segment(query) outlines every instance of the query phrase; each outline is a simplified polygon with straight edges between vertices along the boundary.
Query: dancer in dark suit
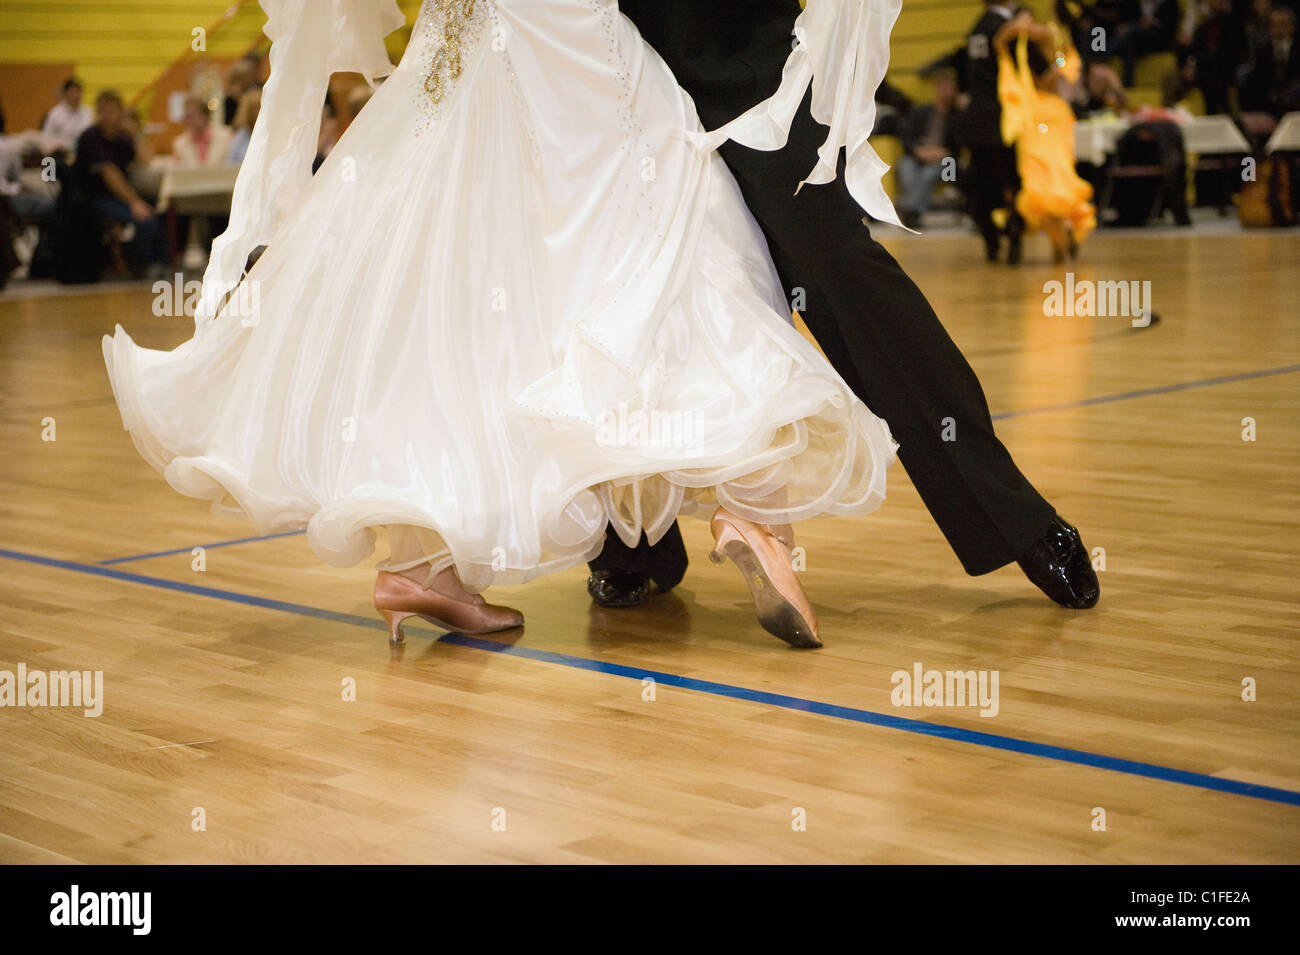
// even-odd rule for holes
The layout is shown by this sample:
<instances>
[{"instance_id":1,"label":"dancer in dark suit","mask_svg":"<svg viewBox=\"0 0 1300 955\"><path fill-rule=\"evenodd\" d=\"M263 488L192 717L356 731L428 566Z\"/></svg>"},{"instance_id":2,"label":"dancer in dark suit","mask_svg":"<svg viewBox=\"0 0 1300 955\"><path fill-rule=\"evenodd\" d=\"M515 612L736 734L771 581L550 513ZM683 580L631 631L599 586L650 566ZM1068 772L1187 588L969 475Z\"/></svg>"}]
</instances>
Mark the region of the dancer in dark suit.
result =
<instances>
[{"instance_id":1,"label":"dancer in dark suit","mask_svg":"<svg viewBox=\"0 0 1300 955\"><path fill-rule=\"evenodd\" d=\"M970 98L969 104L956 119L956 138L969 152L969 162L963 176L969 211L985 242L986 256L990 262L998 261L1003 234L1008 240L1007 262L1017 265L1021 257L1023 222L1014 207L1014 198L1020 187L1014 148L1002 141L1001 110L997 88L998 66L992 40L1002 26L1011 19L1017 8L1013 2L998 3L986 0L986 8L966 38L966 85ZM994 222L993 212L999 209L1007 209L1007 220L1002 228Z\"/></svg>"},{"instance_id":2,"label":"dancer in dark suit","mask_svg":"<svg viewBox=\"0 0 1300 955\"><path fill-rule=\"evenodd\" d=\"M805 186L797 197L794 186L807 176L827 131L812 119L806 98L783 150L765 153L729 142L720 149L767 241L786 290L803 289L807 300L801 314L837 372L873 411L885 418L900 447L899 456L913 482L967 572L978 576L1017 560L1029 579L1063 607L1086 608L1097 603L1100 588L1079 535L1027 481L995 434L981 384L918 288L862 223L862 212L840 176L830 184ZM705 128L714 129L770 95L778 86L800 7L797 0L620 0L620 7L664 59L693 99ZM588 591L598 604L616 608L644 602L653 583L665 591L679 582L686 568L686 553L675 527L658 545L628 549L611 530L603 552L592 564Z\"/></svg>"}]
</instances>

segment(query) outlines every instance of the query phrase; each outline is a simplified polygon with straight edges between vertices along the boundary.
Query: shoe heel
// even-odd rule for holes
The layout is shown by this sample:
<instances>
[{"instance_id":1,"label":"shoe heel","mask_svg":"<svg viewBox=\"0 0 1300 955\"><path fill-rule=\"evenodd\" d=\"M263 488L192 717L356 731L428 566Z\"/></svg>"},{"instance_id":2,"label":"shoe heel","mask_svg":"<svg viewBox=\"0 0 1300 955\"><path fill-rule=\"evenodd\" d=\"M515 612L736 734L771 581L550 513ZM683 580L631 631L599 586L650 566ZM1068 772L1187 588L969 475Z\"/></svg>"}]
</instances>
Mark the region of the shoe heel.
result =
<instances>
[{"instance_id":1,"label":"shoe heel","mask_svg":"<svg viewBox=\"0 0 1300 955\"><path fill-rule=\"evenodd\" d=\"M739 542L744 545L744 538L730 521L715 519L713 530L715 538L715 547L709 554L709 558L712 563L719 566L725 564L727 560L727 545L733 542Z\"/></svg>"},{"instance_id":2,"label":"shoe heel","mask_svg":"<svg viewBox=\"0 0 1300 955\"><path fill-rule=\"evenodd\" d=\"M381 615L389 627L390 637L390 643L395 645L404 643L404 637L401 626L403 620L416 614L397 611L381 610Z\"/></svg>"},{"instance_id":3,"label":"shoe heel","mask_svg":"<svg viewBox=\"0 0 1300 955\"><path fill-rule=\"evenodd\" d=\"M759 622L765 630L793 646L803 648L817 648L822 646L811 609L801 585L788 562L788 552L782 547L778 556L766 548L759 549L745 537L740 528L725 517L715 516L712 526L716 543L709 557L715 563L722 563L729 558L736 566L749 588ZM773 541L781 540L766 530ZM785 582L787 593L782 590L781 581ZM764 551L770 563L765 564Z\"/></svg>"}]
</instances>

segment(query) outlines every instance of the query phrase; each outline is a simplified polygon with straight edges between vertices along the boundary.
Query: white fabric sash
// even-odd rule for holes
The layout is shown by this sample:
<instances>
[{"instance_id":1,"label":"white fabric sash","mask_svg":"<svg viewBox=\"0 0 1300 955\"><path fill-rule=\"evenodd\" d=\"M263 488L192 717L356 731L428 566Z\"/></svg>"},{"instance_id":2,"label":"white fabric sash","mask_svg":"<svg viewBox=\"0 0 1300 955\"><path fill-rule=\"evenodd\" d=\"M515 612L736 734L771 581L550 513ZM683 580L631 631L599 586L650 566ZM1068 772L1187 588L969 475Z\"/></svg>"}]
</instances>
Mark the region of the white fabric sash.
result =
<instances>
[{"instance_id":1,"label":"white fabric sash","mask_svg":"<svg viewBox=\"0 0 1300 955\"><path fill-rule=\"evenodd\" d=\"M800 185L829 183L835 180L840 149L846 150L846 182L851 194L865 211L880 221L901 224L881 181L888 168L868 142L876 119L875 92L884 78L889 62L889 36L901 10L901 0L809 0L795 23L796 44L785 65L780 86L772 96L721 127L709 133L688 135L699 148L713 150L729 140L758 150L771 151L785 147L791 125L810 83L813 89L811 111L815 120L830 127L828 137L818 151L818 162Z\"/></svg>"},{"instance_id":2,"label":"white fabric sash","mask_svg":"<svg viewBox=\"0 0 1300 955\"><path fill-rule=\"evenodd\" d=\"M215 240L203 281L203 296L195 312L196 332L203 333L228 293L239 281L249 254L259 245L269 244L278 227L298 208L303 190L310 181L329 78L332 72L357 72L370 82L393 71L383 38L405 24L405 17L394 0L259 0L269 19L263 30L272 43L269 56L271 73L263 91L261 108L234 189L228 229Z\"/></svg>"}]
</instances>

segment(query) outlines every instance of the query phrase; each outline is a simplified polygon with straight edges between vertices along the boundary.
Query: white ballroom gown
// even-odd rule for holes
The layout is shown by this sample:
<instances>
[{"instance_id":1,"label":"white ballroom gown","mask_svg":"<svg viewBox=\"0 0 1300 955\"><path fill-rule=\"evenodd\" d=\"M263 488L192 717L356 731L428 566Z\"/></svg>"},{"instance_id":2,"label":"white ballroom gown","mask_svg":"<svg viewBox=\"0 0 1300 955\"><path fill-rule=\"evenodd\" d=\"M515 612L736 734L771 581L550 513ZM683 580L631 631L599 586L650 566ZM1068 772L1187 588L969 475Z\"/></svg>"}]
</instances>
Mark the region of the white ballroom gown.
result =
<instances>
[{"instance_id":1,"label":"white ballroom gown","mask_svg":"<svg viewBox=\"0 0 1300 955\"><path fill-rule=\"evenodd\" d=\"M761 234L671 72L609 0L425 0L401 64L392 69L381 40L403 21L392 0L262 0L273 45L263 108L236 189L230 227L215 245L192 340L168 352L139 348L121 327L103 345L115 397L136 447L176 490L245 516L262 534L304 528L311 547L327 563L350 566L375 551L377 529L387 529L390 568L453 565L472 591L572 566L599 554L608 522L632 546L643 530L656 542L680 513L705 517L720 503L750 520L779 525L818 515L860 515L880 506L895 447L886 425L862 404L818 352L796 332ZM329 71L388 76L313 177L309 171ZM222 307L255 243L268 247Z\"/></svg>"}]
</instances>

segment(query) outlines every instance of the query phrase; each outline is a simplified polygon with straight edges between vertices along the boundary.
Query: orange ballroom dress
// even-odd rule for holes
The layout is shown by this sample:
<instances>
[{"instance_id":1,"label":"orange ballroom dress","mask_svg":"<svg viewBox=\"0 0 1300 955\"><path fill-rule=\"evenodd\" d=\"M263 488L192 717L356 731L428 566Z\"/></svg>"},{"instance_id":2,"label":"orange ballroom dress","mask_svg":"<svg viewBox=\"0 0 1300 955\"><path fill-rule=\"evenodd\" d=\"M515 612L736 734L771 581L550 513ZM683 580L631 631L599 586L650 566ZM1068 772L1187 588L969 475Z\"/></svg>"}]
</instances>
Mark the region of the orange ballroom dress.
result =
<instances>
[{"instance_id":1,"label":"orange ballroom dress","mask_svg":"<svg viewBox=\"0 0 1300 955\"><path fill-rule=\"evenodd\" d=\"M1022 36L1017 43L1015 63L1007 53L999 53L998 91L1002 107L1002 135L1008 145L1015 145L1021 188L1016 198L1016 208L1031 231L1046 227L1050 232L1057 223L1069 224L1077 243L1096 227L1096 212L1092 204L1093 188L1075 172L1074 126L1076 117L1063 97L1038 89L1028 64L1027 41ZM1078 54L1072 50L1058 56L1057 62L1068 76L1071 70L1078 71Z\"/></svg>"}]
</instances>

